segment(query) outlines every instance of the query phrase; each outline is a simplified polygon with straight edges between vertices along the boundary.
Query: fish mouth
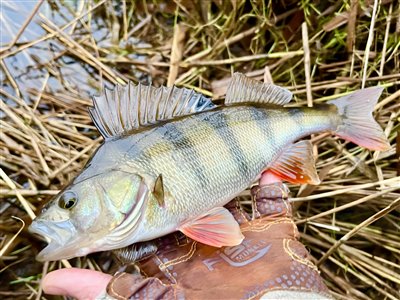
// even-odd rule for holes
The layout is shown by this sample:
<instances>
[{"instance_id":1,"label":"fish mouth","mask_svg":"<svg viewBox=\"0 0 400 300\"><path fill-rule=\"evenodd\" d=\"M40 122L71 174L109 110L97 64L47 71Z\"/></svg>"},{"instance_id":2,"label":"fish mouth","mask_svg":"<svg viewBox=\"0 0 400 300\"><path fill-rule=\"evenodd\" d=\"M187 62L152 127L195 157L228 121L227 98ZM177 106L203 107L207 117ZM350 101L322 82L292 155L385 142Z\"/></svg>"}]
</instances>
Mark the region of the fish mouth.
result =
<instances>
[{"instance_id":1,"label":"fish mouth","mask_svg":"<svg viewBox=\"0 0 400 300\"><path fill-rule=\"evenodd\" d=\"M40 251L36 257L37 261L51 261L70 258L76 256L76 251L73 246L75 241L76 231L72 224L68 221L56 222L47 223L47 222L38 220L37 222L35 219L29 227L29 232L39 237L48 243L46 247Z\"/></svg>"}]
</instances>

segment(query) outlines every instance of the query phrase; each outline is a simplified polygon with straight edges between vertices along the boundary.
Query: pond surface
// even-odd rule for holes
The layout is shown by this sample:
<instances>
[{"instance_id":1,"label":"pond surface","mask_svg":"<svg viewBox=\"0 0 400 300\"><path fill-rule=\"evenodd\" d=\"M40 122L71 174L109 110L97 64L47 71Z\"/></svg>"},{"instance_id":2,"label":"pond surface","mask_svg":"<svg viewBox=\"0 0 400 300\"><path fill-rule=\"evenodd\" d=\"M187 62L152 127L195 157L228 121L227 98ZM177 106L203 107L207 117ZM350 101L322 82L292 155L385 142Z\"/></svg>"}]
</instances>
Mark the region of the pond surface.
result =
<instances>
[{"instance_id":1,"label":"pond surface","mask_svg":"<svg viewBox=\"0 0 400 300\"><path fill-rule=\"evenodd\" d=\"M11 95L20 96L29 103L36 97L32 95L32 90L46 89L49 93L54 94L66 91L73 91L84 99L88 99L92 95L100 91L103 85L110 85L110 78L96 71L92 59L88 55L69 40L54 37L55 33L77 17L92 9L94 4L87 5L86 1L1 1L1 32L0 57L3 63L0 76L2 89ZM83 21L74 22L62 31L73 40L77 40L79 44L83 44L89 53L100 60L112 60L116 57L115 52L121 52L129 46L149 47L148 45L132 37L126 40L116 41L118 45L110 41L116 36L103 19L104 8L100 6L91 14L80 19ZM39 4L38 9L11 49L6 51L32 14ZM141 77L146 81L147 77L130 65L130 70L135 77ZM128 54L129 58L143 61L145 56L133 52ZM122 83L127 81L126 77L121 75L119 82ZM122 13L116 9L114 12L117 17ZM101 59L98 51L102 51Z\"/></svg>"}]
</instances>

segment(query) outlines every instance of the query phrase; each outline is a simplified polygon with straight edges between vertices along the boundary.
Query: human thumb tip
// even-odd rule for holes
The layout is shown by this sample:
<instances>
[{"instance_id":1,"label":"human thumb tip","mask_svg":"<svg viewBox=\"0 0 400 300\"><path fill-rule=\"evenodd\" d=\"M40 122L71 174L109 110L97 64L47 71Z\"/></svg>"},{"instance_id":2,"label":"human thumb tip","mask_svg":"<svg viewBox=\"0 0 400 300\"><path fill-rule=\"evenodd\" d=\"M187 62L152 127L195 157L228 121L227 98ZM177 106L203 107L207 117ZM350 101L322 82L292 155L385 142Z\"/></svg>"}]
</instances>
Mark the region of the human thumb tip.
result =
<instances>
[{"instance_id":1,"label":"human thumb tip","mask_svg":"<svg viewBox=\"0 0 400 300\"><path fill-rule=\"evenodd\" d=\"M74 268L68 268L66 269L61 269L48 273L42 280L42 286L44 293L52 295L60 295L73 297L79 299L95 299L106 287L113 276L96 271Z\"/></svg>"},{"instance_id":2,"label":"human thumb tip","mask_svg":"<svg viewBox=\"0 0 400 300\"><path fill-rule=\"evenodd\" d=\"M276 175L273 173L269 171L265 171L262 175L259 181L260 186L261 185L264 185L273 183L278 182L282 182L281 178L280 178Z\"/></svg>"},{"instance_id":3,"label":"human thumb tip","mask_svg":"<svg viewBox=\"0 0 400 300\"><path fill-rule=\"evenodd\" d=\"M59 280L61 276L60 275L64 272L60 270L56 270L45 275L46 276L42 279L41 283L43 290L46 294L57 295L65 295L66 290L63 289L63 282Z\"/></svg>"}]
</instances>

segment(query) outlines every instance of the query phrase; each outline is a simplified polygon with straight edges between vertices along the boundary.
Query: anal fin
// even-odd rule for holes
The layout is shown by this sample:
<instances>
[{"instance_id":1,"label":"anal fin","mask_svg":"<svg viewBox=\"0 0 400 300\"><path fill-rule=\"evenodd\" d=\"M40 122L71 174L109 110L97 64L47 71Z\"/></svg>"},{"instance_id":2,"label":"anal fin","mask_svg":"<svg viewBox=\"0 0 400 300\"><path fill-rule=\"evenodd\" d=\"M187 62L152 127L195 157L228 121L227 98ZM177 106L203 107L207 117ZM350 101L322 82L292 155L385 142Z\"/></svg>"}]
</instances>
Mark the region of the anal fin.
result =
<instances>
[{"instance_id":1,"label":"anal fin","mask_svg":"<svg viewBox=\"0 0 400 300\"><path fill-rule=\"evenodd\" d=\"M291 145L291 146L285 150L268 170L269 171L283 180L293 183L302 184L311 184L315 185L321 183L317 173L315 166L315 162L313 154L311 142L307 141L300 141Z\"/></svg>"},{"instance_id":2,"label":"anal fin","mask_svg":"<svg viewBox=\"0 0 400 300\"><path fill-rule=\"evenodd\" d=\"M222 207L215 207L207 213L193 220L191 220L183 224L179 229L183 233L194 240L214 247L231 246L239 245L243 241L244 237L241 232L239 225L228 210Z\"/></svg>"}]
</instances>

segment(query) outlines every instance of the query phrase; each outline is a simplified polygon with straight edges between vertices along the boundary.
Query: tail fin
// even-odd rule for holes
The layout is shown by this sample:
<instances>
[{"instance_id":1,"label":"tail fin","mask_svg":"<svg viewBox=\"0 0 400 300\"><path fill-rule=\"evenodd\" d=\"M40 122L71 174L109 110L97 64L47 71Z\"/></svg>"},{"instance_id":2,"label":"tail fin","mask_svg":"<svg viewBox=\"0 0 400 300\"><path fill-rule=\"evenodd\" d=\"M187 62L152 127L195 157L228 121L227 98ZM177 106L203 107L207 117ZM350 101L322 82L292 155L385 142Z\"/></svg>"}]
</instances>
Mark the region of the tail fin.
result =
<instances>
[{"instance_id":1,"label":"tail fin","mask_svg":"<svg viewBox=\"0 0 400 300\"><path fill-rule=\"evenodd\" d=\"M361 146L371 150L386 150L391 147L383 131L378 123L373 119L372 112L383 90L383 87L372 87L357 91L353 93L337 99L327 102L330 104L334 104L338 109L338 111L342 118L342 122L338 127L336 134L340 137L353 142Z\"/></svg>"}]
</instances>

